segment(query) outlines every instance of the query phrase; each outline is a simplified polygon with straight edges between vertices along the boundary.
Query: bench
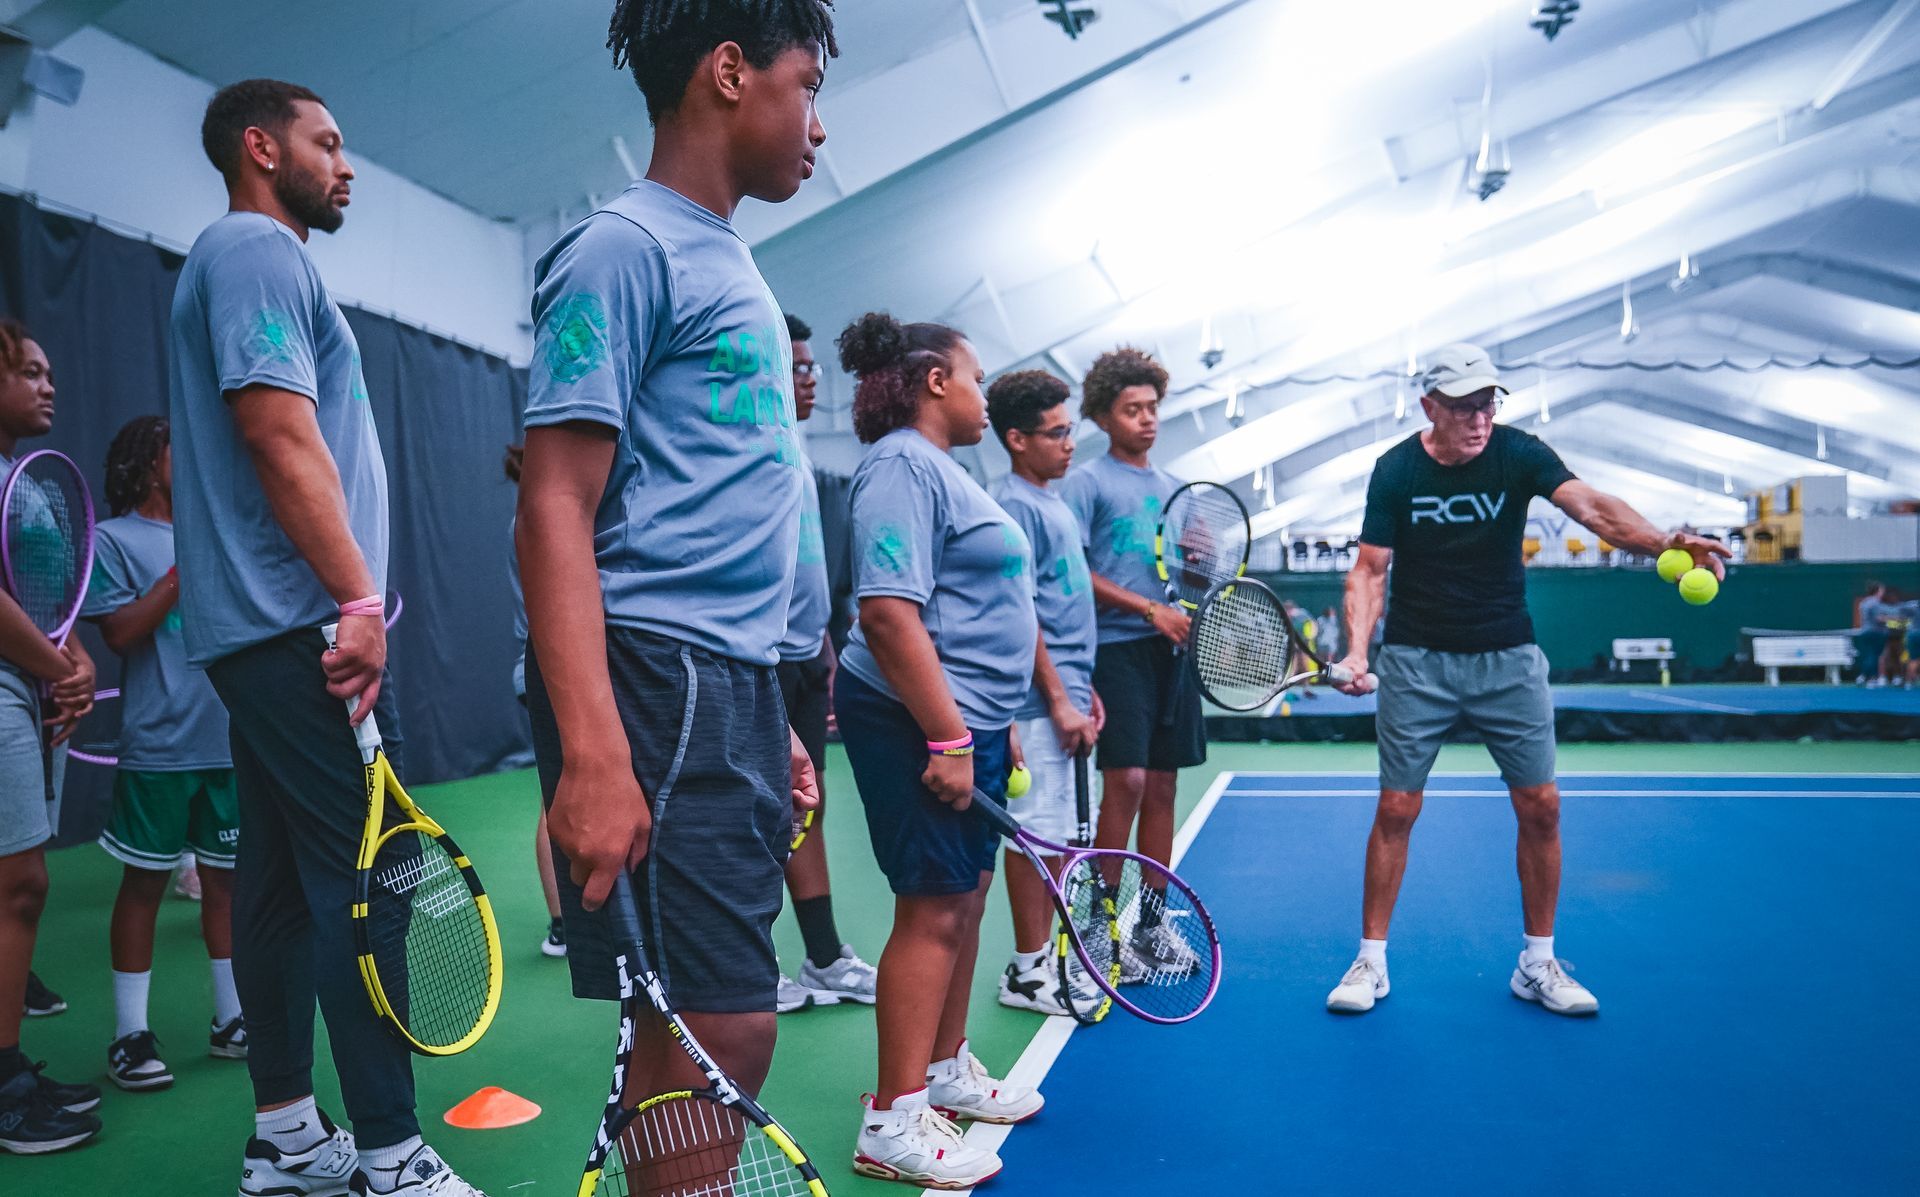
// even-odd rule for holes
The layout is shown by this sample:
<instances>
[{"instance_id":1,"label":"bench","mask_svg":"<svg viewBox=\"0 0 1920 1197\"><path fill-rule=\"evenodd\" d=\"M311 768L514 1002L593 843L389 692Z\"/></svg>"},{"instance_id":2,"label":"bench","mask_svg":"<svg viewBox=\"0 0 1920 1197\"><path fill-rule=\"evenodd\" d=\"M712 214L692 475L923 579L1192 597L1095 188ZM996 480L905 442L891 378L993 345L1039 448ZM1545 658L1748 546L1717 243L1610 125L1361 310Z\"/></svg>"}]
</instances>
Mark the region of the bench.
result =
<instances>
[{"instance_id":1,"label":"bench","mask_svg":"<svg viewBox=\"0 0 1920 1197\"><path fill-rule=\"evenodd\" d=\"M1808 667L1825 669L1827 684L1840 685L1840 668L1852 665L1856 653L1850 636L1827 634L1823 635L1789 636L1755 635L1753 642L1753 661L1764 669L1766 685L1779 686L1779 670L1783 667Z\"/></svg>"},{"instance_id":2,"label":"bench","mask_svg":"<svg viewBox=\"0 0 1920 1197\"><path fill-rule=\"evenodd\" d=\"M1660 670L1661 682L1663 686L1670 684L1669 664L1675 657L1670 640L1665 638L1617 638L1612 641L1613 660L1608 667L1626 674L1634 661L1652 661L1657 663Z\"/></svg>"}]
</instances>

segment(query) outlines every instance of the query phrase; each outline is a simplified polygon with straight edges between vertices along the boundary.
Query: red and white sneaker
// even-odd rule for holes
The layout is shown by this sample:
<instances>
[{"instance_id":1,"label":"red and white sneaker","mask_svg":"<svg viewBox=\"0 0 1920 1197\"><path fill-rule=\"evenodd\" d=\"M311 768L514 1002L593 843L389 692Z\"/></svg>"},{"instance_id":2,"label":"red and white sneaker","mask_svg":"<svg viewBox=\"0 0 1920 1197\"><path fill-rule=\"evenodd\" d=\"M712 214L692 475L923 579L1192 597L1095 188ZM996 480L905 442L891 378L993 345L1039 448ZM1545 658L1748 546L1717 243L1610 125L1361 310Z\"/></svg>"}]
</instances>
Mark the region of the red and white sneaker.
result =
<instances>
[{"instance_id":1,"label":"red and white sneaker","mask_svg":"<svg viewBox=\"0 0 1920 1197\"><path fill-rule=\"evenodd\" d=\"M974 1187L997 1174L1003 1166L998 1155L969 1145L955 1125L930 1105L927 1090L896 1098L890 1110L874 1110L871 1095L863 1099L864 1110L853 1163L856 1174L941 1190L962 1190Z\"/></svg>"},{"instance_id":2,"label":"red and white sneaker","mask_svg":"<svg viewBox=\"0 0 1920 1197\"><path fill-rule=\"evenodd\" d=\"M1010 1085L991 1077L963 1040L956 1058L931 1064L927 1075L929 1100L934 1107L954 1118L1002 1124L1018 1123L1036 1113L1044 1106L1044 1099L1035 1089Z\"/></svg>"}]
</instances>

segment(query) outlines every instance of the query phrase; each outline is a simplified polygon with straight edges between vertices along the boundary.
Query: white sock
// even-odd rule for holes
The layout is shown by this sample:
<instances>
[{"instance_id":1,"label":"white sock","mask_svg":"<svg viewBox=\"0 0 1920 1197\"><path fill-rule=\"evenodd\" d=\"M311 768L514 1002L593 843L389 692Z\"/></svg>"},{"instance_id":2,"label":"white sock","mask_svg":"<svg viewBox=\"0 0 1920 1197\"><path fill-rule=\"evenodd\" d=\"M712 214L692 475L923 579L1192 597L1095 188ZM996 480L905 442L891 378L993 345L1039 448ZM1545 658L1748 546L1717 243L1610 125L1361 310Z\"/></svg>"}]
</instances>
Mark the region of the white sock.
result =
<instances>
[{"instance_id":1,"label":"white sock","mask_svg":"<svg viewBox=\"0 0 1920 1197\"><path fill-rule=\"evenodd\" d=\"M1554 937L1550 935L1543 937L1523 935L1525 945L1522 958L1527 965L1544 965L1554 957Z\"/></svg>"},{"instance_id":2,"label":"white sock","mask_svg":"<svg viewBox=\"0 0 1920 1197\"><path fill-rule=\"evenodd\" d=\"M256 1112L256 1135L283 1151L297 1153L306 1150L323 1137L315 1099L311 1094L294 1104L268 1112Z\"/></svg>"},{"instance_id":3,"label":"white sock","mask_svg":"<svg viewBox=\"0 0 1920 1197\"><path fill-rule=\"evenodd\" d=\"M1371 939L1363 938L1360 942L1358 959L1372 962L1384 970L1386 965L1386 955L1387 939Z\"/></svg>"},{"instance_id":4,"label":"white sock","mask_svg":"<svg viewBox=\"0 0 1920 1197\"><path fill-rule=\"evenodd\" d=\"M112 975L117 1025L116 1039L141 1031L149 1029L148 1012L148 1000L151 978L151 971L125 972L115 970Z\"/></svg>"},{"instance_id":5,"label":"white sock","mask_svg":"<svg viewBox=\"0 0 1920 1197\"><path fill-rule=\"evenodd\" d=\"M1017 972L1026 972L1038 967L1047 953L1046 948L1030 952L1023 952L1015 951L1011 957Z\"/></svg>"},{"instance_id":6,"label":"white sock","mask_svg":"<svg viewBox=\"0 0 1920 1197\"><path fill-rule=\"evenodd\" d=\"M214 1021L223 1027L241 1015L241 1007L234 981L232 959L210 959L214 1004Z\"/></svg>"},{"instance_id":7,"label":"white sock","mask_svg":"<svg viewBox=\"0 0 1920 1197\"><path fill-rule=\"evenodd\" d=\"M389 1188L397 1177L399 1171L413 1154L422 1147L421 1136L415 1135L393 1145L377 1148L359 1148L359 1156L362 1168L369 1173L371 1179L380 1179L371 1175L383 1172Z\"/></svg>"}]
</instances>

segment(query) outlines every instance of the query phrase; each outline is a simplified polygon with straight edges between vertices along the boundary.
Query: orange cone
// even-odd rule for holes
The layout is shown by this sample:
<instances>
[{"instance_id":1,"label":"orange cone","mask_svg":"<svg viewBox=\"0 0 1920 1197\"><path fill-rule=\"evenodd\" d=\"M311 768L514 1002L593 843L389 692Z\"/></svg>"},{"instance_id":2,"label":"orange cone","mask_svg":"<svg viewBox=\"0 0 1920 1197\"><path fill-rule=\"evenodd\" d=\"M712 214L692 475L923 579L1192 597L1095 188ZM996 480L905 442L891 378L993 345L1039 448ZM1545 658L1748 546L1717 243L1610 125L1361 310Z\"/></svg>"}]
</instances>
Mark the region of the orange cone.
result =
<instances>
[{"instance_id":1,"label":"orange cone","mask_svg":"<svg viewBox=\"0 0 1920 1197\"><path fill-rule=\"evenodd\" d=\"M451 1108L444 1116L446 1123L459 1128L480 1130L505 1128L529 1122L541 1114L541 1106L496 1086L489 1086L481 1089Z\"/></svg>"}]
</instances>

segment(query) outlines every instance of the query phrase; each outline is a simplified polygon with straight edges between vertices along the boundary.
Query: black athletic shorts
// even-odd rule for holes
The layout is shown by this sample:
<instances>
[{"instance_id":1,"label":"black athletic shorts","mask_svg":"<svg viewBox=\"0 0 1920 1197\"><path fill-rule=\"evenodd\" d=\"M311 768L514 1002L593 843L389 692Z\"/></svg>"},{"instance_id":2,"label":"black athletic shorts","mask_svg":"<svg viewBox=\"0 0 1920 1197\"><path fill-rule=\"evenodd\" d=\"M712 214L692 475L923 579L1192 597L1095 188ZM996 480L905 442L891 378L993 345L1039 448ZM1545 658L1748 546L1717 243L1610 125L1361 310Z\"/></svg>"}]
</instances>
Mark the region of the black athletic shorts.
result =
<instances>
[{"instance_id":1,"label":"black athletic shorts","mask_svg":"<svg viewBox=\"0 0 1920 1197\"><path fill-rule=\"evenodd\" d=\"M791 783L788 724L774 668L745 663L652 634L611 626L606 629L612 693L631 746L634 772L653 812L652 845L633 880L648 951L676 1006L688 1012L772 1012L779 976L770 927L782 904L783 872L791 836ZM574 994L586 998L617 999L618 985L604 912L584 912L565 857L556 844L554 853ZM561 769L561 746L550 700L533 654L528 652L527 691L543 799L550 808Z\"/></svg>"},{"instance_id":2,"label":"black athletic shorts","mask_svg":"<svg viewBox=\"0 0 1920 1197\"><path fill-rule=\"evenodd\" d=\"M823 772L829 708L829 684L832 673L831 661L825 648L809 661L781 661L777 666L780 689L791 727L798 736L818 774Z\"/></svg>"},{"instance_id":3,"label":"black athletic shorts","mask_svg":"<svg viewBox=\"0 0 1920 1197\"><path fill-rule=\"evenodd\" d=\"M1093 683L1106 709L1106 722L1097 744L1096 764L1100 768L1144 768L1157 771L1173 771L1202 764L1206 758L1206 737L1198 686L1175 687L1176 670L1188 667L1183 657L1176 657L1171 642L1160 635L1097 646Z\"/></svg>"}]
</instances>

